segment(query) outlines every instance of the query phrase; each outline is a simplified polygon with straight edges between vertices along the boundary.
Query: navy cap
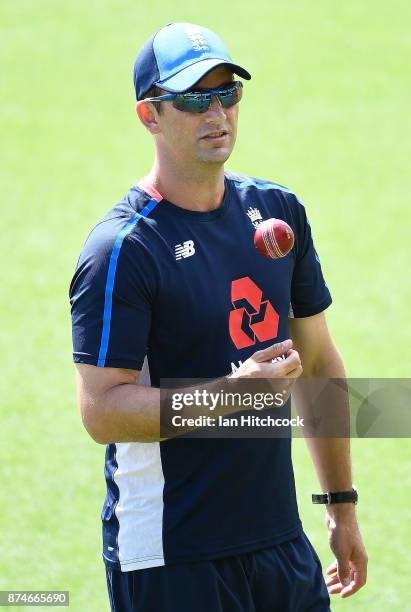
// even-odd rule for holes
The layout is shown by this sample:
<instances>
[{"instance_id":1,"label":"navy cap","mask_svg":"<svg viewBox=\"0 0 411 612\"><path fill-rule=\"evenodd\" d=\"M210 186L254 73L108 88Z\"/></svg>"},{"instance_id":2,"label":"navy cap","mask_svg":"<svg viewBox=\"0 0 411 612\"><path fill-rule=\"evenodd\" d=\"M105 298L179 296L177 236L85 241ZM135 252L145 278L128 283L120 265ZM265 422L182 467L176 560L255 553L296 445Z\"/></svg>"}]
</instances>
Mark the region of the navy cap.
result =
<instances>
[{"instance_id":1,"label":"navy cap","mask_svg":"<svg viewBox=\"0 0 411 612\"><path fill-rule=\"evenodd\" d=\"M137 100L141 100L148 90L155 85L169 92L181 92L189 89L210 71L217 66L226 65L237 75L247 80L251 79L249 72L243 68L233 63L231 58L219 37L209 29L189 23L173 23L167 25L152 36L139 53L136 59L134 67L134 84Z\"/></svg>"}]
</instances>

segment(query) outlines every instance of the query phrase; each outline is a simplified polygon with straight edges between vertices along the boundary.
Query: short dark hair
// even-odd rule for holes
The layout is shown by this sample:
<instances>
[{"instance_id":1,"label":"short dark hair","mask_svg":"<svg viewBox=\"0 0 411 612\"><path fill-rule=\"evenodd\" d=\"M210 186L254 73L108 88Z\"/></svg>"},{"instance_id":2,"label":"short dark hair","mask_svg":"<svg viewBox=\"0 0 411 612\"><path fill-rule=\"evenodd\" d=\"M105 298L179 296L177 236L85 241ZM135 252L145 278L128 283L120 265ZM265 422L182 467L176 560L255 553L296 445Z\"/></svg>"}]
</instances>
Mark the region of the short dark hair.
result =
<instances>
[{"instance_id":1,"label":"short dark hair","mask_svg":"<svg viewBox=\"0 0 411 612\"><path fill-rule=\"evenodd\" d=\"M158 97L164 94L165 92L160 88L155 85L149 89L144 95L142 99L150 98L151 97ZM158 113L159 115L161 112L161 102L151 102Z\"/></svg>"}]
</instances>

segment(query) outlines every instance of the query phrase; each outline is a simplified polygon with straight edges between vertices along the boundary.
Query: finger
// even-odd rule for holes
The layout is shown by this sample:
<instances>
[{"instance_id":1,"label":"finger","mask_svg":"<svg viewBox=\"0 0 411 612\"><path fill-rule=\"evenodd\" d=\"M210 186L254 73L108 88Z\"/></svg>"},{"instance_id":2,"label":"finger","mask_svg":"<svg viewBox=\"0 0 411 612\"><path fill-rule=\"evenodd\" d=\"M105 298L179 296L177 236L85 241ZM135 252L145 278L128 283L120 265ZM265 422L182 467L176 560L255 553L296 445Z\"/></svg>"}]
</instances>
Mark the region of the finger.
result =
<instances>
[{"instance_id":1,"label":"finger","mask_svg":"<svg viewBox=\"0 0 411 612\"><path fill-rule=\"evenodd\" d=\"M338 583L339 583L339 579L337 575L335 575L326 579L326 585L327 587L332 586Z\"/></svg>"},{"instance_id":2,"label":"finger","mask_svg":"<svg viewBox=\"0 0 411 612\"><path fill-rule=\"evenodd\" d=\"M352 578L349 585L345 586L341 591L341 597L348 597L352 595L365 585L366 581L366 573L360 570L356 570L352 572Z\"/></svg>"},{"instance_id":3,"label":"finger","mask_svg":"<svg viewBox=\"0 0 411 612\"><path fill-rule=\"evenodd\" d=\"M292 346L292 339L288 339L270 346L265 349L255 352L252 357L257 361L260 362L268 361L274 358L282 355L289 350Z\"/></svg>"},{"instance_id":4,"label":"finger","mask_svg":"<svg viewBox=\"0 0 411 612\"><path fill-rule=\"evenodd\" d=\"M351 572L348 558L338 558L337 561L337 571L338 577L341 583L344 587L350 585L350 576Z\"/></svg>"},{"instance_id":5,"label":"finger","mask_svg":"<svg viewBox=\"0 0 411 612\"><path fill-rule=\"evenodd\" d=\"M337 562L336 560L327 568L326 573L328 574L332 574L336 573L337 569Z\"/></svg>"},{"instance_id":6,"label":"finger","mask_svg":"<svg viewBox=\"0 0 411 612\"><path fill-rule=\"evenodd\" d=\"M297 378L301 376L303 372L303 369L301 365L298 365L295 369L289 372L285 375L284 376L283 378L288 379L293 379Z\"/></svg>"},{"instance_id":7,"label":"finger","mask_svg":"<svg viewBox=\"0 0 411 612\"><path fill-rule=\"evenodd\" d=\"M352 595L358 591L361 587L357 585L356 585L354 581L351 581L349 585L342 588L340 592L340 594L342 598L346 598Z\"/></svg>"},{"instance_id":8,"label":"finger","mask_svg":"<svg viewBox=\"0 0 411 612\"><path fill-rule=\"evenodd\" d=\"M284 377L300 366L301 366L301 362L300 357L297 351L291 350L289 356L285 359L269 365L273 367L273 372L275 372L277 377Z\"/></svg>"},{"instance_id":9,"label":"finger","mask_svg":"<svg viewBox=\"0 0 411 612\"><path fill-rule=\"evenodd\" d=\"M344 588L339 581L338 584L328 587L327 586L329 595L333 595L341 593L343 588Z\"/></svg>"}]
</instances>

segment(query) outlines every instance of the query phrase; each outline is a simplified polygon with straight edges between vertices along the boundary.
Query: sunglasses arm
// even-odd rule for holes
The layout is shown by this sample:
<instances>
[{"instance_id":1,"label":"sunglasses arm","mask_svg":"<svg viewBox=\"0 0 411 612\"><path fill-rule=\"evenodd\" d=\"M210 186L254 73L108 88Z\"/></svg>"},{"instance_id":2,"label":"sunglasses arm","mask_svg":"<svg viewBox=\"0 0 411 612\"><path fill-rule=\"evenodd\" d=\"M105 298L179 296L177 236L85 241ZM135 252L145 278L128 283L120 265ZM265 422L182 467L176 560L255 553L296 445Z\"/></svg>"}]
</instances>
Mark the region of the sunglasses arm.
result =
<instances>
[{"instance_id":1,"label":"sunglasses arm","mask_svg":"<svg viewBox=\"0 0 411 612\"><path fill-rule=\"evenodd\" d=\"M165 95L164 95L156 97L144 98L143 101L147 102L164 101L174 100L177 94L167 94Z\"/></svg>"}]
</instances>

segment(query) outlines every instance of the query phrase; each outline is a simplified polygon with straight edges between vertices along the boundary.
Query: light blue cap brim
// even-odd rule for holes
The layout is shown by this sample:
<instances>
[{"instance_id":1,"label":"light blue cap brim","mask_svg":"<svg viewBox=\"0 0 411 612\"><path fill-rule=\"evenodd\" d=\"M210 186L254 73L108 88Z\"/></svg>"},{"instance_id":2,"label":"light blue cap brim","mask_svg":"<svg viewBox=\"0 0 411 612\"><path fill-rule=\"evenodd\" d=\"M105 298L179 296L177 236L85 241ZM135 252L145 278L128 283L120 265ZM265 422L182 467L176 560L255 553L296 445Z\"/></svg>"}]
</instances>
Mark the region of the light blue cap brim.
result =
<instances>
[{"instance_id":1,"label":"light blue cap brim","mask_svg":"<svg viewBox=\"0 0 411 612\"><path fill-rule=\"evenodd\" d=\"M156 83L160 87L165 90L173 93L187 91L209 72L216 67L225 65L231 69L233 73L247 80L251 79L250 73L243 68L226 60L219 58L208 58L196 62L186 67L172 76Z\"/></svg>"}]
</instances>

